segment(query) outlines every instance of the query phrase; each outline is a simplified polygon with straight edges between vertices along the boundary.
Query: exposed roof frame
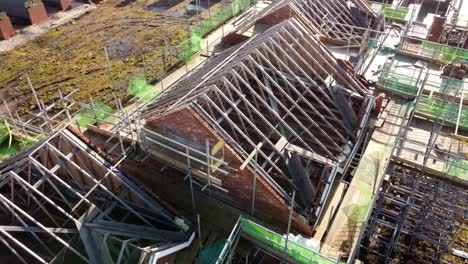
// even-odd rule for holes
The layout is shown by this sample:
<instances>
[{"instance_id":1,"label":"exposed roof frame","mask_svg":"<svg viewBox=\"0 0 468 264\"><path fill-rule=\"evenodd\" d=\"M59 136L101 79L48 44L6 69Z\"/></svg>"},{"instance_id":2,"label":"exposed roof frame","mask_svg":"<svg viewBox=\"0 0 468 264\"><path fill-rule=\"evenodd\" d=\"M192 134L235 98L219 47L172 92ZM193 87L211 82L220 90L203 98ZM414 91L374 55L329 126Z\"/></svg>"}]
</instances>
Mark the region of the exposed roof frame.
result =
<instances>
[{"instance_id":1,"label":"exposed roof frame","mask_svg":"<svg viewBox=\"0 0 468 264\"><path fill-rule=\"evenodd\" d=\"M364 95L366 92L361 84L360 84L344 70L340 67L333 56L301 23L294 19L290 19L266 31L262 34L254 37L239 45L212 58L202 67L195 72L186 76L165 91L163 95L157 98L154 103L150 104L144 113L142 117L147 118L155 118L164 114L191 103L199 94L209 90L209 84L219 76L223 74L224 67L231 67L237 62L242 60L245 56L251 52L254 46L263 45L263 43L271 41L271 36L280 31L283 39L288 35L288 39L294 41L300 50L304 52L303 56L309 60L313 61L317 69L308 74L325 82L322 76L332 75L342 85L359 94ZM180 89L186 90L182 94ZM193 83L198 83L194 87ZM310 76L307 80L311 81Z\"/></svg>"},{"instance_id":2,"label":"exposed roof frame","mask_svg":"<svg viewBox=\"0 0 468 264\"><path fill-rule=\"evenodd\" d=\"M11 215L16 221L1 224L0 229L3 237L0 241L7 247L25 264L30 257L44 264L59 258L67 251L76 255L86 262L99 263L112 261L110 255L97 251L96 242L103 246L109 239L122 246L119 256L120 261L124 256L124 249L128 247L141 251L142 258L151 253L147 241L153 241L154 245L171 243L184 240L189 236L174 221L174 217L134 183L121 174L116 168L117 164L107 164L105 160L95 153L68 130L64 129L58 132L31 150L28 156L21 160L21 166L13 167L9 170L3 170L0 176L0 207L4 214ZM30 242L23 239L28 234L40 247L29 247ZM125 220L128 216L139 221L140 226L135 226ZM127 213L123 218L110 213L116 210ZM84 253L80 248L80 240L86 249ZM51 247L53 242L62 247ZM22 254L17 250L26 252L29 256ZM15 236L21 232L24 236ZM139 244L139 240L147 242ZM108 244L106 248L115 244Z\"/></svg>"}]
</instances>

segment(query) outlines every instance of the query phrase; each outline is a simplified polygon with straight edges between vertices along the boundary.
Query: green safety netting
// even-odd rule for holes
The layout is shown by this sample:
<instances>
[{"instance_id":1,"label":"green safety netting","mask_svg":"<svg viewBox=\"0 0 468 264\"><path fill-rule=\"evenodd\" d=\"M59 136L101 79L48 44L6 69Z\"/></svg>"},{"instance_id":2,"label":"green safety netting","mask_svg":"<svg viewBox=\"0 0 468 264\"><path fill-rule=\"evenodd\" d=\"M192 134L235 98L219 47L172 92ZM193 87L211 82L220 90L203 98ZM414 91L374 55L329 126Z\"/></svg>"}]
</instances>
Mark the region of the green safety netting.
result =
<instances>
[{"instance_id":1,"label":"green safety netting","mask_svg":"<svg viewBox=\"0 0 468 264\"><path fill-rule=\"evenodd\" d=\"M185 63L189 61L191 57L201 49L201 40L203 39L195 35L192 35L191 37L180 46L179 45L179 50L177 54L177 56L181 61L185 62Z\"/></svg>"},{"instance_id":2,"label":"green safety netting","mask_svg":"<svg viewBox=\"0 0 468 264\"><path fill-rule=\"evenodd\" d=\"M17 152L17 150L13 147L9 146L11 147L8 147L0 149L0 160L4 160L16 154Z\"/></svg>"},{"instance_id":3,"label":"green safety netting","mask_svg":"<svg viewBox=\"0 0 468 264\"><path fill-rule=\"evenodd\" d=\"M88 126L86 125L94 124L98 121L96 119L106 120L104 119L108 118L113 115L116 111L110 107L103 104L99 102L91 102L90 107L91 108L85 108L81 109L77 115L78 119L78 123L80 127L86 128Z\"/></svg>"},{"instance_id":4,"label":"green safety netting","mask_svg":"<svg viewBox=\"0 0 468 264\"><path fill-rule=\"evenodd\" d=\"M199 260L201 264L211 264L215 263L218 259L221 252L225 246L227 242L227 240L220 240L215 242L211 245L207 247L204 247L200 253L200 255Z\"/></svg>"},{"instance_id":5,"label":"green safety netting","mask_svg":"<svg viewBox=\"0 0 468 264\"><path fill-rule=\"evenodd\" d=\"M11 141L12 136L10 127L8 122L6 121L4 121L4 125L0 125L0 145L4 143L5 141L9 139ZM8 144L11 145L11 142Z\"/></svg>"},{"instance_id":6,"label":"green safety netting","mask_svg":"<svg viewBox=\"0 0 468 264\"><path fill-rule=\"evenodd\" d=\"M248 220L242 218L239 223L244 234L269 247L288 256L293 259L300 263L319 264L323 263L326 264L330 264L334 263L334 262L321 256L313 251L299 245L289 240L287 249L285 249L285 244L286 242L284 237L265 228Z\"/></svg>"},{"instance_id":7,"label":"green safety netting","mask_svg":"<svg viewBox=\"0 0 468 264\"><path fill-rule=\"evenodd\" d=\"M19 137L15 138L18 143L18 145L21 150L24 149L25 149L33 145L39 141L45 139L46 137L46 135L41 133L31 138L27 138Z\"/></svg>"},{"instance_id":8,"label":"green safety netting","mask_svg":"<svg viewBox=\"0 0 468 264\"><path fill-rule=\"evenodd\" d=\"M383 153L382 149L374 147L372 144L365 153L359 164L355 169L353 173L355 177L353 181L359 191L361 199L359 203L355 203L347 205L343 209L344 214L349 218L349 220L355 223L360 223L364 221L372 202L373 197L370 186L373 186L381 170L382 165L381 164Z\"/></svg>"},{"instance_id":9,"label":"green safety netting","mask_svg":"<svg viewBox=\"0 0 468 264\"><path fill-rule=\"evenodd\" d=\"M453 103L444 101L438 99L422 97L419 100L418 104L416 108L416 113L425 115L435 119L441 121L445 120L445 124L453 126L456 126L458 119L458 115L460 110L458 102ZM468 106L463 106L460 113L459 126L460 129L468 130Z\"/></svg>"},{"instance_id":10,"label":"green safety netting","mask_svg":"<svg viewBox=\"0 0 468 264\"><path fill-rule=\"evenodd\" d=\"M459 96L464 85L464 80L450 79L443 77L441 78L443 78L438 92L442 93L446 95Z\"/></svg>"},{"instance_id":11,"label":"green safety netting","mask_svg":"<svg viewBox=\"0 0 468 264\"><path fill-rule=\"evenodd\" d=\"M403 22L403 23L407 21L407 19L405 19L409 11L409 8L405 7L397 7L390 5L383 5L381 9L381 10L387 18L391 19L396 21Z\"/></svg>"},{"instance_id":12,"label":"green safety netting","mask_svg":"<svg viewBox=\"0 0 468 264\"><path fill-rule=\"evenodd\" d=\"M14 155L16 152L16 150L12 145L13 136L10 127L9 123L5 120L4 119L4 124L0 126L0 160L3 160L9 157Z\"/></svg>"},{"instance_id":13,"label":"green safety netting","mask_svg":"<svg viewBox=\"0 0 468 264\"><path fill-rule=\"evenodd\" d=\"M395 73L395 68L390 65L386 65L383 69L381 75L379 79L379 85L384 88L394 93L406 96L416 96L418 91L417 83L418 85L418 80L419 79L405 76Z\"/></svg>"},{"instance_id":14,"label":"green safety netting","mask_svg":"<svg viewBox=\"0 0 468 264\"><path fill-rule=\"evenodd\" d=\"M422 53L428 55L426 56L433 57L437 60L445 63L454 62L468 62L468 50L459 49L457 48L448 46L441 44L426 41L422 43Z\"/></svg>"},{"instance_id":15,"label":"green safety netting","mask_svg":"<svg viewBox=\"0 0 468 264\"><path fill-rule=\"evenodd\" d=\"M191 33L190 39L185 42L180 48L178 54L178 58L182 61L186 62L197 52L201 49L201 40L208 34L230 19L243 11L248 8L253 4L253 0L236 0L219 11L212 15L207 19L192 28Z\"/></svg>"},{"instance_id":16,"label":"green safety netting","mask_svg":"<svg viewBox=\"0 0 468 264\"><path fill-rule=\"evenodd\" d=\"M356 223L360 223L364 221L367 215L367 213L371 205L372 199L372 194L368 189L368 188L364 183L364 182L358 179L357 178L356 183L361 195L363 196L364 200L365 201L359 204L351 204L343 208L343 210L346 216L352 221Z\"/></svg>"},{"instance_id":17,"label":"green safety netting","mask_svg":"<svg viewBox=\"0 0 468 264\"><path fill-rule=\"evenodd\" d=\"M192 33L200 37L204 37L213 30L217 28L225 22L231 18L235 16L246 9L252 5L252 0L236 0L218 12L202 22L198 25L192 29Z\"/></svg>"},{"instance_id":18,"label":"green safety netting","mask_svg":"<svg viewBox=\"0 0 468 264\"><path fill-rule=\"evenodd\" d=\"M148 102L157 97L160 93L160 91L157 91L154 86L151 85L147 83L147 82L143 76L138 76L133 79L130 82L127 90L127 94L131 95L138 98L143 101Z\"/></svg>"},{"instance_id":19,"label":"green safety netting","mask_svg":"<svg viewBox=\"0 0 468 264\"><path fill-rule=\"evenodd\" d=\"M464 180L468 180L468 160L459 159L455 161L452 160L454 159L449 159L446 166L447 166L446 171L449 175L454 176L458 178L460 178Z\"/></svg>"},{"instance_id":20,"label":"green safety netting","mask_svg":"<svg viewBox=\"0 0 468 264\"><path fill-rule=\"evenodd\" d=\"M21 135L14 135L10 127L9 123L5 121L4 125L0 125L0 160L6 159L14 155L18 152L31 146L40 140L44 139L47 136L43 134L39 134L34 137L25 137Z\"/></svg>"}]
</instances>

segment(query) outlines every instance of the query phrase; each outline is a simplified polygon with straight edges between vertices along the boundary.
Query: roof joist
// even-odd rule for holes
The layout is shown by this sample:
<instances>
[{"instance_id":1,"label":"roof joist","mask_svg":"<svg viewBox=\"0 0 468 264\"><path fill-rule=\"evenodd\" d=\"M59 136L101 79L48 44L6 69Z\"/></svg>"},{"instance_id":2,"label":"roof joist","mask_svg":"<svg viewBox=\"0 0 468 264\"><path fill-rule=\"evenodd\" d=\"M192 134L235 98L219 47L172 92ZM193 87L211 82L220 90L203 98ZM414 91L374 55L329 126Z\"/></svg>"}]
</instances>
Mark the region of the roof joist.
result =
<instances>
[{"instance_id":1,"label":"roof joist","mask_svg":"<svg viewBox=\"0 0 468 264\"><path fill-rule=\"evenodd\" d=\"M348 144L356 139L356 131L344 124L340 109L342 105L337 103L334 85L344 86L347 103L359 106L363 104L365 91L362 85L340 67L332 55L299 20L290 19L212 58L196 71L180 80L148 106L142 117L149 119L158 118L184 107L191 107L221 134L229 138L228 142L236 142L235 147L241 150L241 155L249 155L259 142L264 142L259 151L259 164L263 164L263 170L287 178L287 169L283 163L284 149L279 149L275 146L281 138L286 138L292 148L305 153L302 157L330 166L339 166L340 157L348 155Z\"/></svg>"},{"instance_id":2,"label":"roof joist","mask_svg":"<svg viewBox=\"0 0 468 264\"><path fill-rule=\"evenodd\" d=\"M120 252L118 258L122 261L129 258L126 250L140 252L142 259L151 254L151 246L166 245L187 239L189 235L175 223L175 216L161 206L127 177L117 170L116 166L108 163L67 129L58 132L40 144L34 147L18 166L2 170L0 176L0 207L5 216L0 222L1 242L24 263L29 263L33 260L46 264L56 259L63 259L64 255L76 257L87 263L111 263L119 261L109 251Z\"/></svg>"}]
</instances>

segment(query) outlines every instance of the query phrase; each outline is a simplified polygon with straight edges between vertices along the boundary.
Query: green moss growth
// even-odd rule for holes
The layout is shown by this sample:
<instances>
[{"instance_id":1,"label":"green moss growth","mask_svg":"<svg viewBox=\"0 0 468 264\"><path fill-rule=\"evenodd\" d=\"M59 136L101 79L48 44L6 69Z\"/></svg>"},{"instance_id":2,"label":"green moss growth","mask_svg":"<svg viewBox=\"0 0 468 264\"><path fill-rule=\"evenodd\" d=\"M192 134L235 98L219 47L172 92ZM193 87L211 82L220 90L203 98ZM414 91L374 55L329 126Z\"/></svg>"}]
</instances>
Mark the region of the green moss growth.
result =
<instances>
[{"instance_id":1,"label":"green moss growth","mask_svg":"<svg viewBox=\"0 0 468 264\"><path fill-rule=\"evenodd\" d=\"M105 57L104 46L108 48L112 70L113 78L118 90L124 89L134 72L143 71L142 59L144 54L149 80L160 78L164 69L164 65L169 66L175 63L174 57L163 60L161 55L163 50L167 53L169 42L173 49L187 38L186 28L187 22L191 25L191 21L184 18L177 20L170 18L166 18L164 14L146 9L147 1L137 0L130 5L123 7L118 6L122 1L110 0L98 6L98 9L70 23L48 32L23 46L11 51L0 53L0 90L5 90L8 96L16 100L17 109L20 115L28 113L36 106L30 95L31 91L26 82L25 75L29 76L40 98L47 104L58 98L57 90L61 89L65 94L79 87L79 92L75 94L74 99L89 103L90 97L106 99L114 94L108 92L113 89Z\"/></svg>"}]
</instances>

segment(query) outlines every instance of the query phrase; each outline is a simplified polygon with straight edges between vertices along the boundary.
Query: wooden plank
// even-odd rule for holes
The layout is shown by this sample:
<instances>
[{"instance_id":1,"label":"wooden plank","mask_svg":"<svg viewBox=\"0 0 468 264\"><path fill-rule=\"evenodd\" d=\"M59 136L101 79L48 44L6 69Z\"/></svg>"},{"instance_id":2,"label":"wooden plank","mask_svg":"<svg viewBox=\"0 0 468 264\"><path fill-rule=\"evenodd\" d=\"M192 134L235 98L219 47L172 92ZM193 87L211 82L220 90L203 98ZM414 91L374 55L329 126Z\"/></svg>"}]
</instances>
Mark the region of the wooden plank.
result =
<instances>
[{"instance_id":1,"label":"wooden plank","mask_svg":"<svg viewBox=\"0 0 468 264\"><path fill-rule=\"evenodd\" d=\"M300 147L289 143L288 144L285 148L289 150L290 151L297 153L299 155L309 159L312 159L323 164L326 164L330 166L335 167L339 165L338 162L336 162L323 156L313 152L311 152Z\"/></svg>"}]
</instances>

